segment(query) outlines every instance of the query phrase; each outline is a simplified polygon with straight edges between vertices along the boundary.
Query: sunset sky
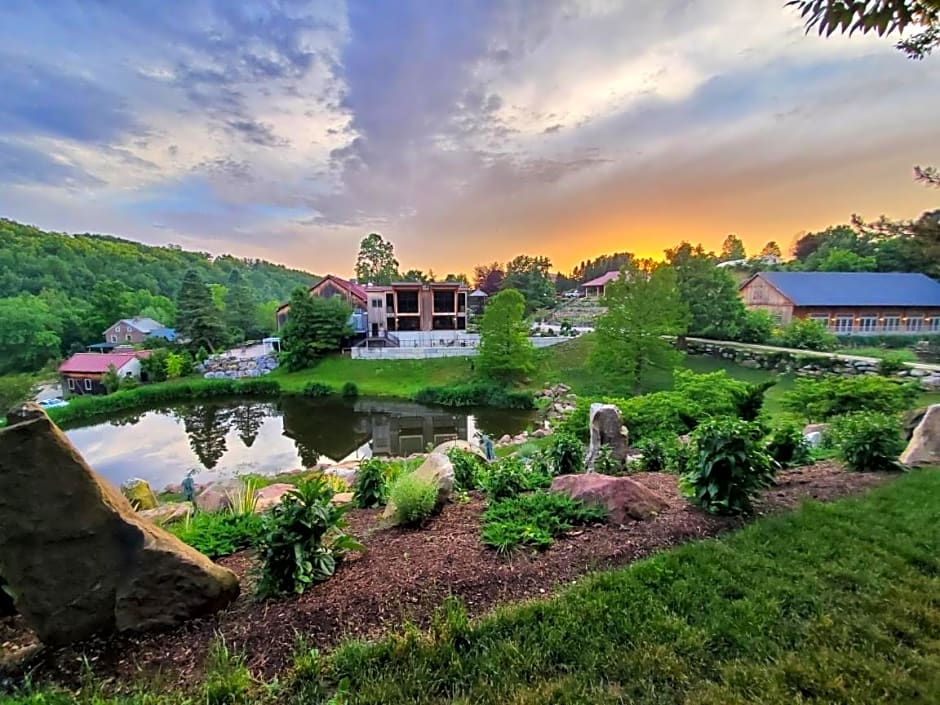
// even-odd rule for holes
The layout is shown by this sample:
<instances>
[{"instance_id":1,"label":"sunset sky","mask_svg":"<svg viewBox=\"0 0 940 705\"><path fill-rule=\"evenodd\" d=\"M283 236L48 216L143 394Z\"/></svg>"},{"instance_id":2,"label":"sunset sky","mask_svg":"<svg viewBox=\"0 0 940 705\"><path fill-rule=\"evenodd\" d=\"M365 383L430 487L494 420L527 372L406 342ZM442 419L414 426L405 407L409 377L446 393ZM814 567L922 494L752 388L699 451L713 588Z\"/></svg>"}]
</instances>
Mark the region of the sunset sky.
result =
<instances>
[{"instance_id":1,"label":"sunset sky","mask_svg":"<svg viewBox=\"0 0 940 705\"><path fill-rule=\"evenodd\" d=\"M913 164L940 164L940 56L911 62L883 39L804 36L800 18L780 0L561 0L338 2L25 0L0 3L0 215L53 230L103 232L152 243L265 258L317 273L350 274L360 238L375 230L394 242L402 266L453 273L522 253L548 255L560 270L607 251L626 250L651 257L684 238L716 249L729 231L739 234L751 250L774 238L786 248L797 233L847 221L850 216L911 218L940 204L940 193L911 181Z\"/></svg>"}]
</instances>

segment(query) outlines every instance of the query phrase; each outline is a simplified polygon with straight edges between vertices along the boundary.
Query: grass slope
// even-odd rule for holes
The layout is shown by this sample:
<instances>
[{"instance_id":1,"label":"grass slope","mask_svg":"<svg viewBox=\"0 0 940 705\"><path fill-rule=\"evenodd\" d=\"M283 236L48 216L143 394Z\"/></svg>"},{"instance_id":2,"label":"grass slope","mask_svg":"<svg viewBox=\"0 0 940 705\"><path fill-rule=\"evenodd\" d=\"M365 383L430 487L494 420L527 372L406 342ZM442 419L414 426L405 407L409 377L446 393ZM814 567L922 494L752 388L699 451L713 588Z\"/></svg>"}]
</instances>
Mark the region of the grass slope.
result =
<instances>
[{"instance_id":1,"label":"grass slope","mask_svg":"<svg viewBox=\"0 0 940 705\"><path fill-rule=\"evenodd\" d=\"M111 700L88 688L78 703L324 702L336 685L341 684L334 703L469 704L614 703L707 705L819 703L934 703L940 690L940 528L935 507L940 506L940 471L925 470L905 476L860 498L827 505L808 503L792 515L763 520L721 539L688 544L625 568L595 575L553 598L504 608L481 620L469 623L459 605L445 604L428 634L410 627L376 644L349 643L325 658L299 652L295 669L276 685L252 684L231 661L210 672L205 690L188 701L178 695L137 695ZM33 705L74 702L54 691L39 690L8 701Z\"/></svg>"}]
</instances>

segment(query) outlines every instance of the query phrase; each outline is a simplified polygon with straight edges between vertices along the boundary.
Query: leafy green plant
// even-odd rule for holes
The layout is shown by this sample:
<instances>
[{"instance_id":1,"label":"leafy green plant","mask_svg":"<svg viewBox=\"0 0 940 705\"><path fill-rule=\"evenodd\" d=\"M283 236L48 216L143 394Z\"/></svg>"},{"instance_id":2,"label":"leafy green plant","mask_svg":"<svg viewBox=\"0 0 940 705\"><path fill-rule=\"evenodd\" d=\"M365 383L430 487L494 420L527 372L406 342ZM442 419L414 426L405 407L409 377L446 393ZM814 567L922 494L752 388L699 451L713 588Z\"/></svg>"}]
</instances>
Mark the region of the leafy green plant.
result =
<instances>
[{"instance_id":1,"label":"leafy green plant","mask_svg":"<svg viewBox=\"0 0 940 705\"><path fill-rule=\"evenodd\" d=\"M424 404L435 404L452 407L481 406L488 406L500 408L527 409L535 408L535 401L531 392L513 389L507 386L484 380L441 387L429 387L419 390L414 397L415 401Z\"/></svg>"},{"instance_id":2,"label":"leafy green plant","mask_svg":"<svg viewBox=\"0 0 940 705\"><path fill-rule=\"evenodd\" d=\"M355 383L350 381L344 384L341 391L341 395L345 398L355 398L359 396L359 391L358 387Z\"/></svg>"},{"instance_id":3,"label":"leafy green plant","mask_svg":"<svg viewBox=\"0 0 940 705\"><path fill-rule=\"evenodd\" d=\"M734 514L748 511L751 498L759 490L771 484L776 470L776 463L761 445L762 429L753 423L729 418L721 418L704 422L691 435L685 472L680 479L680 487L691 500L711 513Z\"/></svg>"},{"instance_id":4,"label":"leafy green plant","mask_svg":"<svg viewBox=\"0 0 940 705\"><path fill-rule=\"evenodd\" d=\"M357 473L353 491L353 503L360 508L374 508L384 506L387 500L388 488L385 478L385 463L375 458L371 458L361 462Z\"/></svg>"},{"instance_id":5,"label":"leafy green plant","mask_svg":"<svg viewBox=\"0 0 940 705\"><path fill-rule=\"evenodd\" d=\"M879 375L886 376L892 376L906 368L906 358L902 353L892 352L883 355L879 361L877 370Z\"/></svg>"},{"instance_id":6,"label":"leafy green plant","mask_svg":"<svg viewBox=\"0 0 940 705\"><path fill-rule=\"evenodd\" d=\"M259 545L259 553L263 562L257 589L260 596L267 597L288 593L302 594L312 584L326 580L334 574L337 564L349 550L361 550L361 545L343 531L346 526L345 516L349 505L340 506L331 503L334 492L322 478L312 478L299 484L296 489L288 492L264 519L264 532Z\"/></svg>"},{"instance_id":7,"label":"leafy green plant","mask_svg":"<svg viewBox=\"0 0 940 705\"><path fill-rule=\"evenodd\" d=\"M617 473L621 470L621 464L614 458L610 446L605 444L598 449L598 452L594 459L594 471L604 474L613 475Z\"/></svg>"},{"instance_id":8,"label":"leafy green plant","mask_svg":"<svg viewBox=\"0 0 940 705\"><path fill-rule=\"evenodd\" d=\"M812 421L824 421L834 417L861 411L888 413L898 413L912 406L920 392L915 383L906 383L875 375L843 376L831 375L822 378L797 380L793 388L782 396L782 404L785 410L797 413Z\"/></svg>"},{"instance_id":9,"label":"leafy green plant","mask_svg":"<svg viewBox=\"0 0 940 705\"><path fill-rule=\"evenodd\" d=\"M478 484L478 479L484 462L475 454L459 448L452 448L447 454L454 468L455 482L455 489L459 491L469 491L477 488Z\"/></svg>"},{"instance_id":10,"label":"leafy green plant","mask_svg":"<svg viewBox=\"0 0 940 705\"><path fill-rule=\"evenodd\" d=\"M586 505L565 495L542 491L503 499L489 505L483 515L482 520L483 525L482 538L483 543L494 548L500 553L508 553L522 544L541 550L551 545L555 537L579 525L604 521L606 517L606 511L600 507Z\"/></svg>"},{"instance_id":11,"label":"leafy green plant","mask_svg":"<svg viewBox=\"0 0 940 705\"><path fill-rule=\"evenodd\" d=\"M237 551L257 545L263 533L263 518L256 514L235 515L229 512L199 512L180 522L163 528L184 542L212 559L232 554Z\"/></svg>"},{"instance_id":12,"label":"leafy green plant","mask_svg":"<svg viewBox=\"0 0 940 705\"><path fill-rule=\"evenodd\" d=\"M394 505L393 522L400 525L411 526L418 525L425 521L435 511L438 495L438 489L434 483L428 480L409 473L398 478L392 487L390 493L390 503Z\"/></svg>"},{"instance_id":13,"label":"leafy green plant","mask_svg":"<svg viewBox=\"0 0 940 705\"><path fill-rule=\"evenodd\" d=\"M637 445L642 454L642 465L644 470L648 472L665 472L670 465L671 459L677 448L678 443L675 437L660 436L648 438Z\"/></svg>"},{"instance_id":14,"label":"leafy green plant","mask_svg":"<svg viewBox=\"0 0 940 705\"><path fill-rule=\"evenodd\" d=\"M310 382L304 386L301 393L303 396L312 397L322 397L331 396L333 393L333 389L329 385L318 382Z\"/></svg>"},{"instance_id":15,"label":"leafy green plant","mask_svg":"<svg viewBox=\"0 0 940 705\"><path fill-rule=\"evenodd\" d=\"M552 477L546 469L536 466L527 466L518 458L509 456L486 466L480 483L490 502L513 496L521 492L550 486Z\"/></svg>"},{"instance_id":16,"label":"leafy green plant","mask_svg":"<svg viewBox=\"0 0 940 705\"><path fill-rule=\"evenodd\" d=\"M822 323L809 318L795 318L793 321L778 331L774 338L774 343L783 347L807 350L823 351L833 349L837 343L836 337L830 334Z\"/></svg>"},{"instance_id":17,"label":"leafy green plant","mask_svg":"<svg viewBox=\"0 0 940 705\"><path fill-rule=\"evenodd\" d=\"M858 412L835 419L829 434L841 457L851 469L859 471L896 470L903 469L897 459L906 446L901 434L901 424L896 416L882 413L870 412Z\"/></svg>"},{"instance_id":18,"label":"leafy green plant","mask_svg":"<svg viewBox=\"0 0 940 705\"><path fill-rule=\"evenodd\" d=\"M793 424L787 424L774 430L767 442L767 452L783 467L790 467L808 464L812 461L811 448L805 439L801 430Z\"/></svg>"},{"instance_id":19,"label":"leafy green plant","mask_svg":"<svg viewBox=\"0 0 940 705\"><path fill-rule=\"evenodd\" d=\"M548 453L551 463L553 474L557 475L578 473L584 471L584 449L582 444L575 436L562 432L553 435L549 446Z\"/></svg>"}]
</instances>

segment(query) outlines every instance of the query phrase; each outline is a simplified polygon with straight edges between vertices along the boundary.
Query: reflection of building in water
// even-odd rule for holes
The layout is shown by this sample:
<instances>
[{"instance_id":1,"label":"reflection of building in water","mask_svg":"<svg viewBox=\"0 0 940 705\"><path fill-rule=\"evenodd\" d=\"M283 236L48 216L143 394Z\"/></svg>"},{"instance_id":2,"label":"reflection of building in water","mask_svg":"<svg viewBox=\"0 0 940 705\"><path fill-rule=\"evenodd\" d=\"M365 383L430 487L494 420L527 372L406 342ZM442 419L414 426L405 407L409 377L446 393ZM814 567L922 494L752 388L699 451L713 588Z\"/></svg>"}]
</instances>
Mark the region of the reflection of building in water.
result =
<instances>
[{"instance_id":1,"label":"reflection of building in water","mask_svg":"<svg viewBox=\"0 0 940 705\"><path fill-rule=\"evenodd\" d=\"M459 439L468 440L468 421L465 415L438 413L429 413L422 416L397 416L386 414L373 414L371 418L372 422L372 450L374 455L406 456L412 453L424 452L428 445L435 446L450 440Z\"/></svg>"}]
</instances>

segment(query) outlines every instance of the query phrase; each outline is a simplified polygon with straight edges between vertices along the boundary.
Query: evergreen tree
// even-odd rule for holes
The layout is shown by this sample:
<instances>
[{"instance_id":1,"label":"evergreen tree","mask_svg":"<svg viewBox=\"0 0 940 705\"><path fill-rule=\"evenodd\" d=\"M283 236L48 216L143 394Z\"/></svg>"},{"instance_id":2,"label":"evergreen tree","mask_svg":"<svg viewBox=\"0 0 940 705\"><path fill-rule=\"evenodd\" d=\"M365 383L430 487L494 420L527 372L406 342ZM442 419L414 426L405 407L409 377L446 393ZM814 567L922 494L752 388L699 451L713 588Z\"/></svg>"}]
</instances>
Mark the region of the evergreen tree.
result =
<instances>
[{"instance_id":1,"label":"evergreen tree","mask_svg":"<svg viewBox=\"0 0 940 705\"><path fill-rule=\"evenodd\" d=\"M212 352L226 341L227 335L221 313L214 303L209 289L196 270L189 270L184 276L177 301L177 329L180 334L189 339L189 345L194 349L204 346Z\"/></svg>"},{"instance_id":2,"label":"evergreen tree","mask_svg":"<svg viewBox=\"0 0 940 705\"><path fill-rule=\"evenodd\" d=\"M234 340L243 341L248 337L254 337L258 332L256 324L256 303L248 286L245 285L242 276L238 270L233 270L230 276L225 299L225 320Z\"/></svg>"},{"instance_id":3,"label":"evergreen tree","mask_svg":"<svg viewBox=\"0 0 940 705\"><path fill-rule=\"evenodd\" d=\"M525 320L525 300L520 292L514 289L505 289L491 298L481 319L480 326L481 339L479 348L478 365L481 373L485 376L500 382L510 382L519 380L533 369L534 348L528 337L528 326Z\"/></svg>"},{"instance_id":4,"label":"evergreen tree","mask_svg":"<svg viewBox=\"0 0 940 705\"><path fill-rule=\"evenodd\" d=\"M639 392L645 375L651 368L674 369L681 356L666 336L679 335L685 330L687 313L679 294L676 272L672 267L660 264L645 272L635 265L625 268L620 278L606 285L605 302L608 311L597 320L595 329L596 345L591 355L590 362L618 393Z\"/></svg>"},{"instance_id":5,"label":"evergreen tree","mask_svg":"<svg viewBox=\"0 0 940 705\"><path fill-rule=\"evenodd\" d=\"M231 428L231 412L215 404L207 404L191 408L182 414L184 429L188 436L191 448L206 470L214 469L227 450L226 436Z\"/></svg>"},{"instance_id":6,"label":"evergreen tree","mask_svg":"<svg viewBox=\"0 0 940 705\"><path fill-rule=\"evenodd\" d=\"M233 411L233 425L245 446L250 448L254 443L268 413L266 405L261 403L244 403Z\"/></svg>"},{"instance_id":7,"label":"evergreen tree","mask_svg":"<svg viewBox=\"0 0 940 705\"><path fill-rule=\"evenodd\" d=\"M340 349L344 338L352 334L348 321L352 311L348 304L339 297L325 298L309 295L307 290L298 287L291 296L287 323L281 336L285 363L289 370L297 370L309 367L316 363L322 356Z\"/></svg>"}]
</instances>

